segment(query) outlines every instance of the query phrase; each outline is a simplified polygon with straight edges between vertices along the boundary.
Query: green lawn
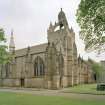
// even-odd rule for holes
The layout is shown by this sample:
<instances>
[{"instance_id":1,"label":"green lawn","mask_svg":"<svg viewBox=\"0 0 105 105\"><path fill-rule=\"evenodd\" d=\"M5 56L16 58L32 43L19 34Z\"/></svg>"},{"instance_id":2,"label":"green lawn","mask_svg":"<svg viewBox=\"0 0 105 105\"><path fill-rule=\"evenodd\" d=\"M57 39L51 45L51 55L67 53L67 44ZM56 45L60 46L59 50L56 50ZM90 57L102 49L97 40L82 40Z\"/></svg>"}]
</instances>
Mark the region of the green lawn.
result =
<instances>
[{"instance_id":1,"label":"green lawn","mask_svg":"<svg viewBox=\"0 0 105 105\"><path fill-rule=\"evenodd\" d=\"M97 85L95 84L82 84L84 85L73 86L75 87L70 87L69 90L65 91L66 92L72 92L77 93L81 93L94 94L101 95L99 94L104 95L105 95L105 91L97 91L96 89Z\"/></svg>"},{"instance_id":2,"label":"green lawn","mask_svg":"<svg viewBox=\"0 0 105 105\"><path fill-rule=\"evenodd\" d=\"M101 101L97 100L91 100L93 99L89 100L90 99L84 100L76 99L72 99L68 97L58 96L37 96L29 94L19 93L14 93L4 92L0 92L0 105L105 105L105 101L103 100L104 101L100 100Z\"/></svg>"}]
</instances>

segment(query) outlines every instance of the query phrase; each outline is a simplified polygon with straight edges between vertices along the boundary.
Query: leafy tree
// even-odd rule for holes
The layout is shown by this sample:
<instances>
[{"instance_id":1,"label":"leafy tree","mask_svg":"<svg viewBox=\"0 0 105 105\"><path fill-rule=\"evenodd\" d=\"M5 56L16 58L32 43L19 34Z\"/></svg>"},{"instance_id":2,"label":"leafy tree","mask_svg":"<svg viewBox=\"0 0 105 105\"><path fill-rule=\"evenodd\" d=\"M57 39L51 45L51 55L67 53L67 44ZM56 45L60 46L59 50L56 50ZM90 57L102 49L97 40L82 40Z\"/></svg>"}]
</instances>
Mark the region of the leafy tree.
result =
<instances>
[{"instance_id":1,"label":"leafy tree","mask_svg":"<svg viewBox=\"0 0 105 105\"><path fill-rule=\"evenodd\" d=\"M102 82L104 79L101 79L104 77L102 75L104 72L105 71L103 66L99 63L94 62L92 65L92 69L95 73L96 74L96 78L97 82ZM101 80L102 81L100 81L100 80Z\"/></svg>"},{"instance_id":2,"label":"leafy tree","mask_svg":"<svg viewBox=\"0 0 105 105\"><path fill-rule=\"evenodd\" d=\"M6 41L4 31L3 29L0 29L0 64L4 64L8 62L9 62L9 55L7 51L7 46L5 44Z\"/></svg>"},{"instance_id":3,"label":"leafy tree","mask_svg":"<svg viewBox=\"0 0 105 105\"><path fill-rule=\"evenodd\" d=\"M100 76L98 75L104 71L104 67L100 64L102 63L96 62L93 60L89 58L89 62L92 68L92 69L96 75L96 76Z\"/></svg>"},{"instance_id":4,"label":"leafy tree","mask_svg":"<svg viewBox=\"0 0 105 105\"><path fill-rule=\"evenodd\" d=\"M86 51L99 50L101 49L102 51L105 47L105 0L81 0L80 5L79 3L79 8L77 10L77 15L76 13L77 18L77 22L78 22L81 29L80 34L81 40L82 38L85 44L85 47Z\"/></svg>"},{"instance_id":5,"label":"leafy tree","mask_svg":"<svg viewBox=\"0 0 105 105\"><path fill-rule=\"evenodd\" d=\"M97 75L105 69L100 65L102 64L98 63L94 62L92 65L92 69Z\"/></svg>"}]
</instances>

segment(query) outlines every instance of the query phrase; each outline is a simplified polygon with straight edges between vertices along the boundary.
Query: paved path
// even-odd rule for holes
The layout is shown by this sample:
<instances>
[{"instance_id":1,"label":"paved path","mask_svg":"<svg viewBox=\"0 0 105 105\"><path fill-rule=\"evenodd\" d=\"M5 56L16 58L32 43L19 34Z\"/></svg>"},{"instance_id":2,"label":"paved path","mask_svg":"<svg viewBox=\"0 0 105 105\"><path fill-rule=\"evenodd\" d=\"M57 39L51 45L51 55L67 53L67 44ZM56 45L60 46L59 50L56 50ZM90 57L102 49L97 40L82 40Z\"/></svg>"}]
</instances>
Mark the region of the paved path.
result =
<instances>
[{"instance_id":1,"label":"paved path","mask_svg":"<svg viewBox=\"0 0 105 105\"><path fill-rule=\"evenodd\" d=\"M0 88L0 91L7 92L21 93L30 94L39 95L43 96L41 95L46 96L59 96L71 98L81 99L92 100L105 100L105 95L98 95L84 94L69 93L64 93L62 92L66 89L60 90L54 90L40 89L35 89L21 88Z\"/></svg>"}]
</instances>

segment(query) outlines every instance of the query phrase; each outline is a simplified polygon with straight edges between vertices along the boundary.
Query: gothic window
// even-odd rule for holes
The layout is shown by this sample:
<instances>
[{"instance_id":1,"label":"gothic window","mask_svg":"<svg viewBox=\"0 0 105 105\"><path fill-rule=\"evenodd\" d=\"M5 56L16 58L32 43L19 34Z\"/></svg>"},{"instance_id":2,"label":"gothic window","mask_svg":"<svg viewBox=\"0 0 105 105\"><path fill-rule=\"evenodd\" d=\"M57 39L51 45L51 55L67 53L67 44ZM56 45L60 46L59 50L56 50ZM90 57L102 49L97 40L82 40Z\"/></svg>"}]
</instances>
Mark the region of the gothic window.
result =
<instances>
[{"instance_id":1,"label":"gothic window","mask_svg":"<svg viewBox=\"0 0 105 105\"><path fill-rule=\"evenodd\" d=\"M41 57L37 56L34 63L34 76L43 76L45 74L44 67L44 63Z\"/></svg>"}]
</instances>

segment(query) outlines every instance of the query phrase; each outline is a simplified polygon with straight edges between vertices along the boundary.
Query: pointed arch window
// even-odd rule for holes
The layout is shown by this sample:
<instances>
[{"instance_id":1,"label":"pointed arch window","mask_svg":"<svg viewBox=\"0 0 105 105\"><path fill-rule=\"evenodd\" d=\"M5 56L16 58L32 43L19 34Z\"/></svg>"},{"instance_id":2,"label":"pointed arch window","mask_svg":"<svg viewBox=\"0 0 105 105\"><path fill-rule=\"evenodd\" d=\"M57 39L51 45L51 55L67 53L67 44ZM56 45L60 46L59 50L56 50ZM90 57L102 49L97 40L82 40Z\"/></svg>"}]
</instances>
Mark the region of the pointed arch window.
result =
<instances>
[{"instance_id":1,"label":"pointed arch window","mask_svg":"<svg viewBox=\"0 0 105 105\"><path fill-rule=\"evenodd\" d=\"M37 56L34 63L34 76L44 76L45 72L44 67L44 63L42 58L38 56Z\"/></svg>"}]
</instances>

